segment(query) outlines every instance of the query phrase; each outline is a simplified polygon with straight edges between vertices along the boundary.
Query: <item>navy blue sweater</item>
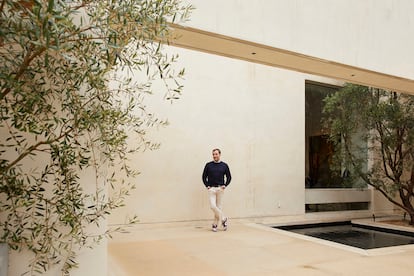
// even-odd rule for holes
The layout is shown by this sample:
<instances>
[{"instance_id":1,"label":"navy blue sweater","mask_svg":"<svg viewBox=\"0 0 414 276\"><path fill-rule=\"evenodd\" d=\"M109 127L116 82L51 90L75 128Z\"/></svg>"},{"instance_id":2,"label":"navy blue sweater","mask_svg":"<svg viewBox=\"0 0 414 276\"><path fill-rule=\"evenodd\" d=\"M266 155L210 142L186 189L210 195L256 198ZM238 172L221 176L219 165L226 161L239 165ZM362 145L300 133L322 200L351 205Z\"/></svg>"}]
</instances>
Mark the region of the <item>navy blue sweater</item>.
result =
<instances>
[{"instance_id":1,"label":"navy blue sweater","mask_svg":"<svg viewBox=\"0 0 414 276\"><path fill-rule=\"evenodd\" d=\"M217 162L211 161L206 164L204 169L203 171L202 178L203 182L206 187L211 186L209 187L225 186L229 185L231 181L231 176L230 171L228 165L224 162ZM224 181L224 177L226 178Z\"/></svg>"}]
</instances>

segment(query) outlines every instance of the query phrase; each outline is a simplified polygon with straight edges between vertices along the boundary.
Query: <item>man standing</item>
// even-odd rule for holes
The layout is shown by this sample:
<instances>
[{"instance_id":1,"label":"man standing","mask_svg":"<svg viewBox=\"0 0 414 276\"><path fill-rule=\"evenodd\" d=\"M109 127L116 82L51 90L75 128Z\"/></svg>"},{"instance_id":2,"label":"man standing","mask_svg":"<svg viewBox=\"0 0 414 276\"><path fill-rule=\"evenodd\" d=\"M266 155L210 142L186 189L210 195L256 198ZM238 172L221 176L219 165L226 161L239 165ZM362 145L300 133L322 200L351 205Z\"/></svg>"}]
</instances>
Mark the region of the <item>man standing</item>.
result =
<instances>
[{"instance_id":1,"label":"man standing","mask_svg":"<svg viewBox=\"0 0 414 276\"><path fill-rule=\"evenodd\" d=\"M227 230L228 218L224 216L222 209L222 201L224 193L225 188L230 184L231 180L231 176L230 171L228 165L220 160L221 152L219 149L213 149L212 153L213 157L213 161L207 163L204 168L203 172L202 177L203 182L208 191L210 206L214 214L214 220L212 226L212 231L217 232L217 228L219 223L221 223L223 230Z\"/></svg>"}]
</instances>

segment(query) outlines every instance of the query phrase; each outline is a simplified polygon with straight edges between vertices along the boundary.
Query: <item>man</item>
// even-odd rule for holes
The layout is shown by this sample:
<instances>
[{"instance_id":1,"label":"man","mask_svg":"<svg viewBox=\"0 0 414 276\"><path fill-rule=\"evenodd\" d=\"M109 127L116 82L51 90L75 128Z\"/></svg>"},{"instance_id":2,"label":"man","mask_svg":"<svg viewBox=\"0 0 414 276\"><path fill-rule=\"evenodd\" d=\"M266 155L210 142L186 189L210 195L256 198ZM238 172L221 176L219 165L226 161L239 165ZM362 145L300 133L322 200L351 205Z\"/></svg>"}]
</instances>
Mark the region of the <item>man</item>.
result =
<instances>
[{"instance_id":1,"label":"man","mask_svg":"<svg viewBox=\"0 0 414 276\"><path fill-rule=\"evenodd\" d=\"M213 157L213 161L207 163L204 168L203 172L202 177L203 182L208 191L210 206L214 214L214 220L212 226L212 231L217 232L217 227L220 222L224 231L227 230L228 222L228 218L224 216L222 209L222 201L224 193L225 188L230 184L231 180L231 176L230 171L228 165L220 160L221 153L220 149L213 149L212 153Z\"/></svg>"}]
</instances>

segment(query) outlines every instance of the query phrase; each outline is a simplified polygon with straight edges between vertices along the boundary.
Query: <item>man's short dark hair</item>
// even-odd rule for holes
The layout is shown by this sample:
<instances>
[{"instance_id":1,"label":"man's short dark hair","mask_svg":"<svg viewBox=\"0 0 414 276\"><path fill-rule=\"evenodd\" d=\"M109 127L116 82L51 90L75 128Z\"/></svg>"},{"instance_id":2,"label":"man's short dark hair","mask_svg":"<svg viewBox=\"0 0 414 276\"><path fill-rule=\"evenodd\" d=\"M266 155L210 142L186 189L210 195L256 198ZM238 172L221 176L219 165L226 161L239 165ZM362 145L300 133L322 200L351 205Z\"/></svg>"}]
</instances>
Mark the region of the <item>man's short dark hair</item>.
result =
<instances>
[{"instance_id":1,"label":"man's short dark hair","mask_svg":"<svg viewBox=\"0 0 414 276\"><path fill-rule=\"evenodd\" d=\"M220 152L218 153L221 154L221 150L217 148L216 148L212 150L212 152L216 151Z\"/></svg>"}]
</instances>

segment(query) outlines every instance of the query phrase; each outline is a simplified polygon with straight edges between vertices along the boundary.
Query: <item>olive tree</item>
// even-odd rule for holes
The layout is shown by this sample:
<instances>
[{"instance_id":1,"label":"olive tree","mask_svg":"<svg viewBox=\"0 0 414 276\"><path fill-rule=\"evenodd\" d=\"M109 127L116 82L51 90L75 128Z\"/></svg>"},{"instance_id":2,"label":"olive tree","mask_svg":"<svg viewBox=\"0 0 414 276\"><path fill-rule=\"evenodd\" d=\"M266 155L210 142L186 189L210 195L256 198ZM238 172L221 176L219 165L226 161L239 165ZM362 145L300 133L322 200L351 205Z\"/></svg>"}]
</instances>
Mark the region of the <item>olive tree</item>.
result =
<instances>
[{"instance_id":1,"label":"olive tree","mask_svg":"<svg viewBox=\"0 0 414 276\"><path fill-rule=\"evenodd\" d=\"M348 84L334 94L326 97L324 101L324 122L330 133L331 139L337 146L336 151L342 166L352 168L355 175L361 178L367 184L373 187L391 202L406 212L410 217L410 224L414 225L414 96L358 85ZM354 137L363 133L362 138L366 140L369 157L361 155L362 148L355 141ZM368 170L362 167L369 161Z\"/></svg>"},{"instance_id":2,"label":"olive tree","mask_svg":"<svg viewBox=\"0 0 414 276\"><path fill-rule=\"evenodd\" d=\"M68 0L0 0L0 240L14 250L25 249L33 253L33 261L27 265L29 274L43 273L53 265L60 264L63 274L68 274L71 268L76 266L76 251L86 246L92 246L118 229L99 227L114 209L122 206L125 198L134 187L133 179L137 174L136 167L130 165L130 156L142 150L157 148L157 144L148 140L145 135L148 128L168 123L153 115L145 104L144 98L153 92L152 85L155 80L165 83L165 98L172 100L178 98L182 89L179 81L185 71L175 67L176 55L167 55L162 46L167 43L171 32L170 23L178 23L187 20L192 7L184 5L178 0ZM126 223L133 223L137 218L129 218Z\"/></svg>"}]
</instances>

